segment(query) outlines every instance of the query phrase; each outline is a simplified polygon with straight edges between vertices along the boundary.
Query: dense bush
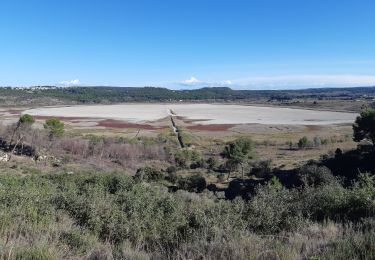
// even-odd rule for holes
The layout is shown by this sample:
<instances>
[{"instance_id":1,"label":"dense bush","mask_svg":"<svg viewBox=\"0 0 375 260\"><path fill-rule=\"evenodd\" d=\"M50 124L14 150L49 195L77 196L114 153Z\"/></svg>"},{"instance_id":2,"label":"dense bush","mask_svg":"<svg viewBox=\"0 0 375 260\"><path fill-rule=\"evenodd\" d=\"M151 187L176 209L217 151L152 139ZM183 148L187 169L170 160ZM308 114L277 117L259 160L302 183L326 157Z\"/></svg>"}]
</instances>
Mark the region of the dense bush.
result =
<instances>
[{"instance_id":1,"label":"dense bush","mask_svg":"<svg viewBox=\"0 0 375 260\"><path fill-rule=\"evenodd\" d=\"M178 187L181 189L186 190L192 192L201 192L205 189L207 185L206 181L204 177L198 174L185 178L182 178L178 180Z\"/></svg>"},{"instance_id":2,"label":"dense bush","mask_svg":"<svg viewBox=\"0 0 375 260\"><path fill-rule=\"evenodd\" d=\"M143 181L160 181L164 179L165 178L164 173L163 174L160 170L154 169L156 168L145 166L147 167L139 168L134 176L136 180Z\"/></svg>"},{"instance_id":3,"label":"dense bush","mask_svg":"<svg viewBox=\"0 0 375 260\"><path fill-rule=\"evenodd\" d=\"M250 174L253 175L254 175L259 178L265 178L271 175L272 171L272 161L270 160L263 160L265 161L260 161L254 164L253 165Z\"/></svg>"},{"instance_id":4,"label":"dense bush","mask_svg":"<svg viewBox=\"0 0 375 260\"><path fill-rule=\"evenodd\" d=\"M203 166L204 162L202 162L202 158L200 153L194 150L192 150L184 149L177 152L174 156L176 165L183 168L188 166L189 164L193 167L191 168L198 168L202 166Z\"/></svg>"},{"instance_id":5,"label":"dense bush","mask_svg":"<svg viewBox=\"0 0 375 260\"><path fill-rule=\"evenodd\" d=\"M359 142L363 140L365 140L375 146L375 109L369 108L368 108L361 111L360 116L357 117L354 124L353 125L353 136L354 141ZM375 149L375 147L372 148Z\"/></svg>"},{"instance_id":6,"label":"dense bush","mask_svg":"<svg viewBox=\"0 0 375 260\"><path fill-rule=\"evenodd\" d=\"M176 173L177 172L177 168L173 165L172 165L168 167L167 166L166 172L169 174Z\"/></svg>"},{"instance_id":7,"label":"dense bush","mask_svg":"<svg viewBox=\"0 0 375 260\"><path fill-rule=\"evenodd\" d=\"M206 161L207 167L209 170L213 170L217 167L218 163L217 159L214 157L209 157Z\"/></svg>"},{"instance_id":8,"label":"dense bush","mask_svg":"<svg viewBox=\"0 0 375 260\"><path fill-rule=\"evenodd\" d=\"M301 138L300 138L298 142L298 146L300 149L304 149L312 146L312 142L305 136Z\"/></svg>"},{"instance_id":9,"label":"dense bush","mask_svg":"<svg viewBox=\"0 0 375 260\"><path fill-rule=\"evenodd\" d=\"M326 185L335 182L336 180L332 173L328 168L324 166L311 165L307 165L302 167L297 171L297 175L299 182L299 184L302 184L306 186L315 186Z\"/></svg>"},{"instance_id":10,"label":"dense bush","mask_svg":"<svg viewBox=\"0 0 375 260\"><path fill-rule=\"evenodd\" d=\"M281 232L283 230L297 230L307 223L307 219L303 218L301 208L301 204L300 195L297 190L289 190L283 187L279 181L274 178L267 185L257 188L256 195L251 198L247 207L246 219L250 230L264 234L273 234Z\"/></svg>"},{"instance_id":11,"label":"dense bush","mask_svg":"<svg viewBox=\"0 0 375 260\"><path fill-rule=\"evenodd\" d=\"M368 217L375 217L375 200L374 183L372 178L362 177L363 179L350 188L344 188L340 183L334 183L314 188L308 188L301 193L303 197L302 200L304 206L302 210L305 214L310 216L314 220L319 220L330 219L338 221L352 221L357 222L362 219Z\"/></svg>"}]
</instances>

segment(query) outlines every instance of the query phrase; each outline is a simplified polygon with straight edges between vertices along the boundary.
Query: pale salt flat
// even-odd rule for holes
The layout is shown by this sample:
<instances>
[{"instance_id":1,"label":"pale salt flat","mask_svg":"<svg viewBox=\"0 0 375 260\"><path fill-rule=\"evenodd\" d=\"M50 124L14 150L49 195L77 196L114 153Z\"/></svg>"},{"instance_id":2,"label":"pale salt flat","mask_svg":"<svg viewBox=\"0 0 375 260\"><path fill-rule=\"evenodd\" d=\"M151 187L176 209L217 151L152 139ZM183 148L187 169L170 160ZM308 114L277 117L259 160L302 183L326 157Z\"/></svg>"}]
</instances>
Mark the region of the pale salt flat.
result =
<instances>
[{"instance_id":1,"label":"pale salt flat","mask_svg":"<svg viewBox=\"0 0 375 260\"><path fill-rule=\"evenodd\" d=\"M44 107L32 109L22 112L37 116L73 117L107 119L114 119L137 123L155 121L169 116L171 111L176 115L184 117L191 120L199 120L198 124L273 124L296 125L317 125L340 124L352 123L358 114L352 113L324 111L271 107L216 104L120 104L118 105L90 105L76 106L54 107Z\"/></svg>"}]
</instances>

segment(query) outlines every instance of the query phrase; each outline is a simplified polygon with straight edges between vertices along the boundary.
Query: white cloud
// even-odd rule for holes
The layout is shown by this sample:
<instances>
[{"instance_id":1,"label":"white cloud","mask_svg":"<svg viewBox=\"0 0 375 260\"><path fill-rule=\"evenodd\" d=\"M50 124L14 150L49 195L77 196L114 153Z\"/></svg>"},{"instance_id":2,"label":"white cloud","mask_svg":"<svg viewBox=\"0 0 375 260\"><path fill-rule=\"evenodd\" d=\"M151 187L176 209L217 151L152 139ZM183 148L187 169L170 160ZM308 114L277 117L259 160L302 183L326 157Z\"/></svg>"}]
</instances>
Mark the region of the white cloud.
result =
<instances>
[{"instance_id":1,"label":"white cloud","mask_svg":"<svg viewBox=\"0 0 375 260\"><path fill-rule=\"evenodd\" d=\"M80 85L80 80L78 79L72 79L74 80L64 81L59 82L60 85L71 86L76 85Z\"/></svg>"},{"instance_id":2,"label":"white cloud","mask_svg":"<svg viewBox=\"0 0 375 260\"><path fill-rule=\"evenodd\" d=\"M230 80L225 80L220 83L223 85L232 85L232 81Z\"/></svg>"},{"instance_id":3,"label":"white cloud","mask_svg":"<svg viewBox=\"0 0 375 260\"><path fill-rule=\"evenodd\" d=\"M216 87L223 86L232 85L232 81L231 80L217 81L203 81L193 76L188 79L182 81L176 84L184 85L183 86L202 87Z\"/></svg>"},{"instance_id":4,"label":"white cloud","mask_svg":"<svg viewBox=\"0 0 375 260\"><path fill-rule=\"evenodd\" d=\"M290 75L268 76L256 76L242 79L232 80L233 84L240 86L243 88L267 88L271 89L290 88L327 87L347 87L370 86L375 86L375 75L360 75L340 74L337 75Z\"/></svg>"},{"instance_id":5,"label":"white cloud","mask_svg":"<svg viewBox=\"0 0 375 260\"><path fill-rule=\"evenodd\" d=\"M193 76L191 77L189 78L191 79L187 79L183 81L182 80L182 84L190 85L193 84L201 83L202 82L195 77Z\"/></svg>"},{"instance_id":6,"label":"white cloud","mask_svg":"<svg viewBox=\"0 0 375 260\"><path fill-rule=\"evenodd\" d=\"M230 87L234 89L294 89L317 88L324 88L333 87L331 88L346 87L375 86L375 75L365 75L343 74L312 74L308 75L282 75L260 76L253 76L245 78L216 81L202 81L195 77L192 77L184 81L165 84L172 89L196 89L206 87Z\"/></svg>"}]
</instances>

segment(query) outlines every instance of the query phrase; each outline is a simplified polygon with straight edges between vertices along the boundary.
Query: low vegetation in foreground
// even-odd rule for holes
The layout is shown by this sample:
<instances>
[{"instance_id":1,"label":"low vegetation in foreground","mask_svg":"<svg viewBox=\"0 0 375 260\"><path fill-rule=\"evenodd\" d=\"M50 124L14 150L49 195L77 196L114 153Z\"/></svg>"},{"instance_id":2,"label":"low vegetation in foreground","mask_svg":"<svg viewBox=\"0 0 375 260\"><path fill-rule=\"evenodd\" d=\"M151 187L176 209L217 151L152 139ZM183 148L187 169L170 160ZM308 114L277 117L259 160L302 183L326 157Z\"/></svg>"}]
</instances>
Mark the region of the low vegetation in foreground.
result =
<instances>
[{"instance_id":1,"label":"low vegetation in foreground","mask_svg":"<svg viewBox=\"0 0 375 260\"><path fill-rule=\"evenodd\" d=\"M375 207L373 199L375 193L374 178L367 174L362 174L352 187L345 188L333 178L328 182L317 180L313 185L302 188L287 189L274 178L266 184L257 188L250 200L239 199L229 200L219 199L213 192L193 193L182 190L172 193L161 186L117 174L87 175L62 175L29 176L25 177L1 176L0 200L1 204L0 227L1 237L0 242L2 259L56 259L81 257L87 259L373 259L375 255L373 246L375 242L375 223L374 219Z\"/></svg>"},{"instance_id":2,"label":"low vegetation in foreground","mask_svg":"<svg viewBox=\"0 0 375 260\"><path fill-rule=\"evenodd\" d=\"M353 126L355 140L364 143L357 150L345 151L338 149L334 156L323 156L321 160L309 162L298 168L286 171L271 168L269 162L257 159L255 143L247 137L240 137L223 145L220 154L220 159L213 156L206 158L192 147L182 148L164 136L153 139L138 139L134 141L93 137L65 138L64 124L56 119L48 119L41 130L32 128L34 121L32 117L22 116L17 124L3 131L4 139L0 148L11 158L6 157L1 164L0 185L0 254L2 259L375 259L375 187L374 110L368 109L362 112ZM95 163L101 161L104 166L109 162L120 167L107 170L81 170L81 166ZM222 186L208 181L213 175L228 185ZM128 164L138 169L135 174L125 174ZM34 158L34 166L25 162L25 158ZM308 140L302 140L300 144L306 144ZM300 149L307 149L306 145L301 145ZM233 174L241 176L234 179Z\"/></svg>"}]
</instances>

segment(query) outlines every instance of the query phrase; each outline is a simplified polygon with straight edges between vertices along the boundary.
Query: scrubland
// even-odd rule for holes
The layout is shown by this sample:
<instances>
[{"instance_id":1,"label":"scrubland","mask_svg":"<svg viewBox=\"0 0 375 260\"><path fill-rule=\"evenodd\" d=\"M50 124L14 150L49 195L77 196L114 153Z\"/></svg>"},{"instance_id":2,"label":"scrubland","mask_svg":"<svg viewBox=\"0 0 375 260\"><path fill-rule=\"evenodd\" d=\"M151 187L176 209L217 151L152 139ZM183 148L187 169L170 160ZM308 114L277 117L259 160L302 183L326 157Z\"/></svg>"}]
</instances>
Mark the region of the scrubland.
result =
<instances>
[{"instance_id":1,"label":"scrubland","mask_svg":"<svg viewBox=\"0 0 375 260\"><path fill-rule=\"evenodd\" d=\"M365 174L351 187L344 188L338 181L332 179L301 188L288 189L275 179L258 188L248 201L243 199L226 200L208 191L197 193L180 190L171 193L157 180L142 180L117 173L99 174L34 174L26 173L21 176L0 176L1 223L0 234L1 257L5 259L219 259L373 259L375 255L373 245L375 241L374 204L369 198L374 196L374 180Z\"/></svg>"},{"instance_id":2,"label":"scrubland","mask_svg":"<svg viewBox=\"0 0 375 260\"><path fill-rule=\"evenodd\" d=\"M62 130L60 122L48 124L41 118L28 117L13 124L3 125L0 130L0 149L12 159L0 162L0 256L4 259L375 259L375 177L374 151L372 145L354 142L351 125L307 126L274 125L238 126L224 130L200 130L192 127L186 118L175 117L178 132L169 127L158 129L104 128L77 128L67 122Z\"/></svg>"}]
</instances>

